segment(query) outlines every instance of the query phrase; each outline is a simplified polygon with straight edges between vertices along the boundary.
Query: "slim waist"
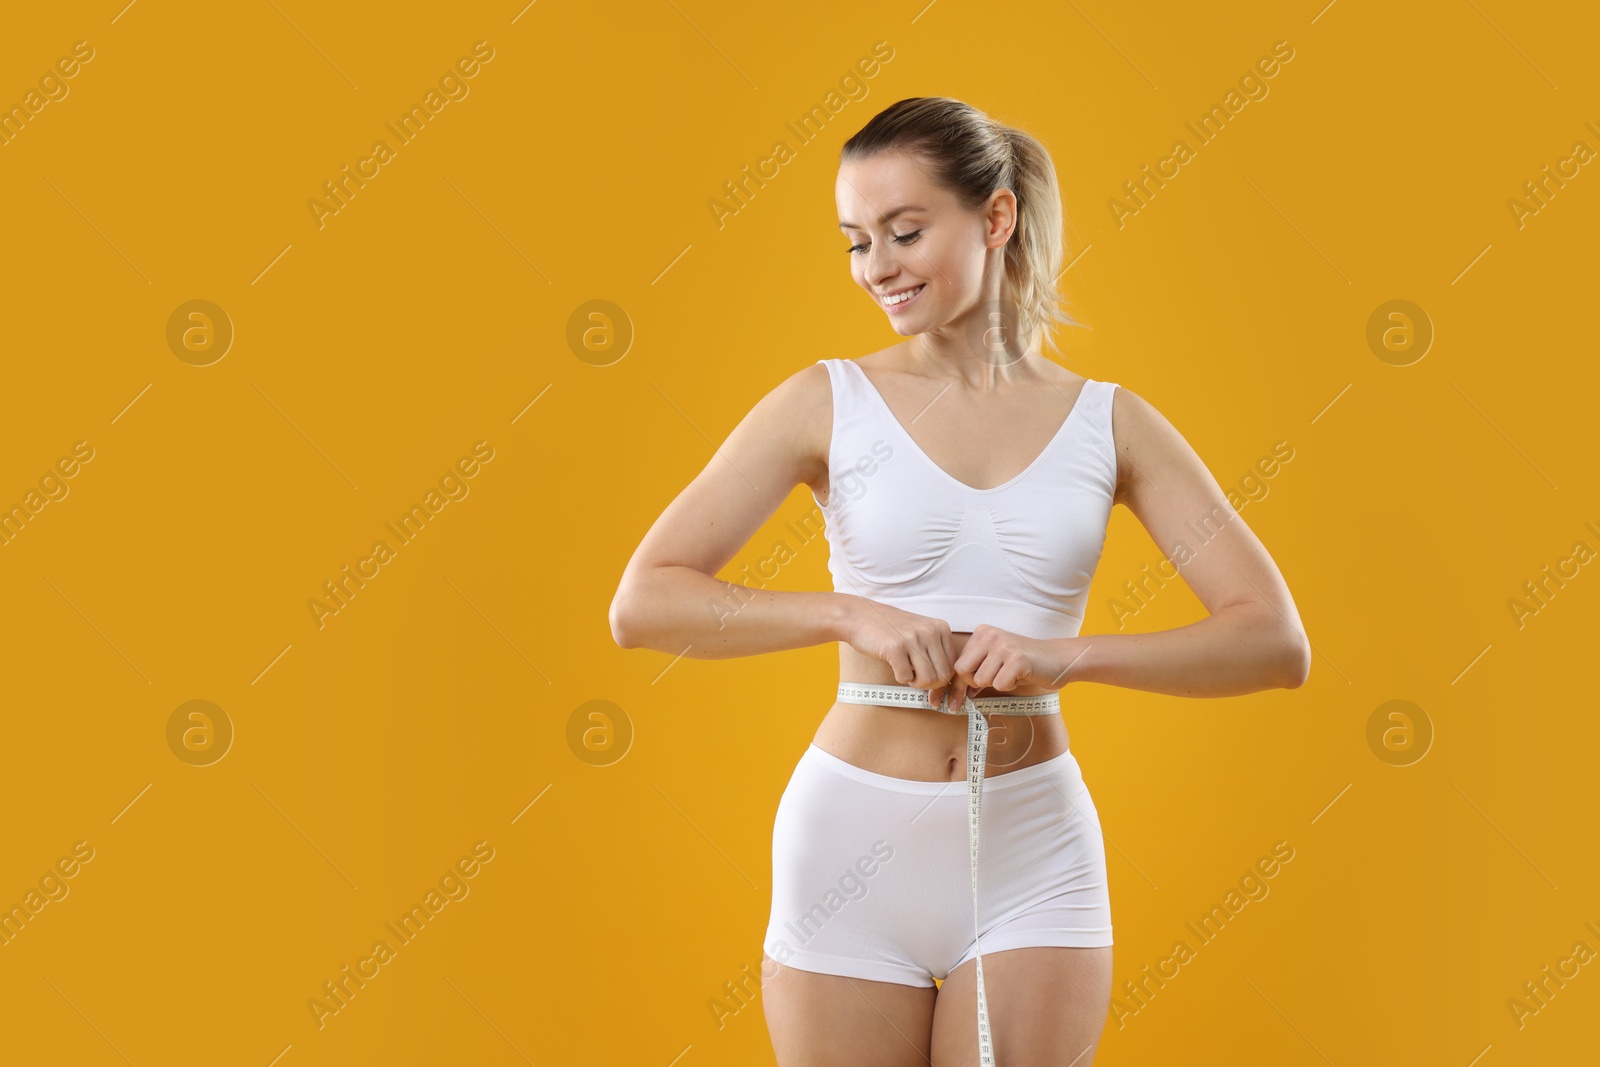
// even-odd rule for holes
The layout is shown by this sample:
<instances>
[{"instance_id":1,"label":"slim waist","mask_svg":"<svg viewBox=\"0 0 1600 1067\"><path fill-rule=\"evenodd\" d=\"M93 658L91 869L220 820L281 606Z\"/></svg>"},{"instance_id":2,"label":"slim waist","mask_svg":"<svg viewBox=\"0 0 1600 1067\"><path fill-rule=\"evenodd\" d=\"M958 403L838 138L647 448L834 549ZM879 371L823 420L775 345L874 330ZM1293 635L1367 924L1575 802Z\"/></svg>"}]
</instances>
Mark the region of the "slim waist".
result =
<instances>
[{"instance_id":1,"label":"slim waist","mask_svg":"<svg viewBox=\"0 0 1600 1067\"><path fill-rule=\"evenodd\" d=\"M928 690L895 684L840 682L836 696L840 702L917 708L952 715L966 715L975 710L980 714L1025 715L1029 716L1060 714L1060 696L1055 691L1028 697L1003 694L977 697L965 696L962 707L949 707L947 688L945 703L935 706L928 703Z\"/></svg>"}]
</instances>

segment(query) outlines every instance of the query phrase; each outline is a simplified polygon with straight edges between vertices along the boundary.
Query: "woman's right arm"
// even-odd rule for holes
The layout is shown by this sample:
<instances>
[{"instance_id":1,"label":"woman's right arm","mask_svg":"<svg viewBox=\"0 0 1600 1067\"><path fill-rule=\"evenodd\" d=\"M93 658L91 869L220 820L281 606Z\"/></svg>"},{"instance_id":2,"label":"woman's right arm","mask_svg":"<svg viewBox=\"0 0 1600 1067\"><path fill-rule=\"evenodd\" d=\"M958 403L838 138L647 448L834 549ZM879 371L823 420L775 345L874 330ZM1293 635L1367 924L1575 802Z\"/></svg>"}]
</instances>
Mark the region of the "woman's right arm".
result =
<instances>
[{"instance_id":1,"label":"woman's right arm","mask_svg":"<svg viewBox=\"0 0 1600 1067\"><path fill-rule=\"evenodd\" d=\"M714 577L753 536L798 484L811 484L826 472L833 402L826 367L815 363L784 380L754 406L694 480L673 501L651 527L626 566L608 613L613 639L623 648L644 647L675 655L712 659L744 656L847 640L855 615L868 603L860 597L829 591L778 591L754 589Z\"/></svg>"}]
</instances>

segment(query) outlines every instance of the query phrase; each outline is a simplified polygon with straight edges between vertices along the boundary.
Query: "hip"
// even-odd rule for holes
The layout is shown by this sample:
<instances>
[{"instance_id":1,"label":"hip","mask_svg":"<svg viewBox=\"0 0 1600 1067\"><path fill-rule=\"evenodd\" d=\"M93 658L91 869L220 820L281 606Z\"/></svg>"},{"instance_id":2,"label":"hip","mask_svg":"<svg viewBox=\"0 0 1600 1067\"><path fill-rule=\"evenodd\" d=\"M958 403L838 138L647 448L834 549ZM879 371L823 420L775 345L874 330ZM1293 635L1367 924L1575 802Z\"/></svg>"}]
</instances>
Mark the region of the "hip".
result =
<instances>
[{"instance_id":1,"label":"hip","mask_svg":"<svg viewBox=\"0 0 1600 1067\"><path fill-rule=\"evenodd\" d=\"M794 877L805 871L824 872L858 858L879 842L912 862L898 864L929 874L938 869L954 899L965 898L970 917L969 793L965 781L918 780L885 775L845 762L812 743L801 756L779 802L774 821L774 860ZM982 866L991 878L1014 873L1055 854L1062 862L1061 874L1081 867L1084 854L1100 850L1100 817L1075 754L1067 750L1047 760L986 780L983 791Z\"/></svg>"}]
</instances>

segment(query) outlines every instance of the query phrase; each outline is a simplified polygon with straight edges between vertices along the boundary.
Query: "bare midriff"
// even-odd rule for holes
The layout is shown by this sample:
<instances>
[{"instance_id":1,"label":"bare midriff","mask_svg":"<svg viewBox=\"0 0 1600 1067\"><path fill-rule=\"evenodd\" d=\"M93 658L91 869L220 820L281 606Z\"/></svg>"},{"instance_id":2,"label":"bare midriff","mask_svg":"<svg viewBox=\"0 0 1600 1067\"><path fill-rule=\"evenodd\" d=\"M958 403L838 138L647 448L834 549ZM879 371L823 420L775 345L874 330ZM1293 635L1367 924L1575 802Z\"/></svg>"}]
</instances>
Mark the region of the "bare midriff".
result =
<instances>
[{"instance_id":1,"label":"bare midriff","mask_svg":"<svg viewBox=\"0 0 1600 1067\"><path fill-rule=\"evenodd\" d=\"M930 705L927 709L834 702L813 737L814 745L850 764L891 777L923 781L958 781L966 779L967 716L943 714ZM1066 725L1059 714L1030 716L994 714L985 716L990 725L985 777L992 777L1049 760L1069 749ZM862 654L847 643L840 642L840 681L873 684L901 685L887 662ZM1032 696L1057 691L1043 686L1018 686L1004 693L989 687L968 691L969 696ZM958 631L952 635L957 657L971 634Z\"/></svg>"}]
</instances>

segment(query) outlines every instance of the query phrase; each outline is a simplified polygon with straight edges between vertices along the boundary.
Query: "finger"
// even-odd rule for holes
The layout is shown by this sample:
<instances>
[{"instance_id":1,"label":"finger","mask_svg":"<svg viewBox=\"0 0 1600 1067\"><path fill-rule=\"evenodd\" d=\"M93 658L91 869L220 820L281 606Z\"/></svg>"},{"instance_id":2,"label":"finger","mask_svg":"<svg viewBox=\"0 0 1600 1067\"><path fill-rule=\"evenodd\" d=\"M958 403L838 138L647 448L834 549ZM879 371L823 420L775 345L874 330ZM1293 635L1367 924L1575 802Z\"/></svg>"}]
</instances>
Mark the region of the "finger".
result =
<instances>
[{"instance_id":1,"label":"finger","mask_svg":"<svg viewBox=\"0 0 1600 1067\"><path fill-rule=\"evenodd\" d=\"M987 684L980 675L992 655L989 648L990 640L987 634L980 629L972 633L954 665L957 677L961 684L960 699L965 700L974 690L981 689Z\"/></svg>"},{"instance_id":2,"label":"finger","mask_svg":"<svg viewBox=\"0 0 1600 1067\"><path fill-rule=\"evenodd\" d=\"M941 696L954 673L951 663L954 657L953 638L946 628L931 640L925 648L926 655L939 680L938 691Z\"/></svg>"},{"instance_id":3,"label":"finger","mask_svg":"<svg viewBox=\"0 0 1600 1067\"><path fill-rule=\"evenodd\" d=\"M919 644L913 643L908 650L916 673L916 680L908 684L921 688L932 689L943 684L945 680L935 669L925 649Z\"/></svg>"},{"instance_id":4,"label":"finger","mask_svg":"<svg viewBox=\"0 0 1600 1067\"><path fill-rule=\"evenodd\" d=\"M910 685L914 683L915 662L906 650L897 650L887 661L891 666L897 683L904 685Z\"/></svg>"},{"instance_id":5,"label":"finger","mask_svg":"<svg viewBox=\"0 0 1600 1067\"><path fill-rule=\"evenodd\" d=\"M993 687L995 677L1001 665L999 656L986 654L982 660L970 672L973 688Z\"/></svg>"},{"instance_id":6,"label":"finger","mask_svg":"<svg viewBox=\"0 0 1600 1067\"><path fill-rule=\"evenodd\" d=\"M957 660L956 645L957 644L954 633L946 625L941 627L938 636L938 644L941 661L948 671L953 674L955 670L955 664Z\"/></svg>"},{"instance_id":7,"label":"finger","mask_svg":"<svg viewBox=\"0 0 1600 1067\"><path fill-rule=\"evenodd\" d=\"M959 707L966 688L958 667L958 658L955 654L954 638L950 636L948 648L949 677L948 698L948 706L952 708Z\"/></svg>"},{"instance_id":8,"label":"finger","mask_svg":"<svg viewBox=\"0 0 1600 1067\"><path fill-rule=\"evenodd\" d=\"M971 665L981 660L982 646L975 635L969 637L959 656L953 656L951 663L953 673L958 675L970 670Z\"/></svg>"},{"instance_id":9,"label":"finger","mask_svg":"<svg viewBox=\"0 0 1600 1067\"><path fill-rule=\"evenodd\" d=\"M1015 688L1018 680L1018 670L1011 662L1004 662L996 672L994 680L992 684L994 688L1003 692L1007 692Z\"/></svg>"}]
</instances>

